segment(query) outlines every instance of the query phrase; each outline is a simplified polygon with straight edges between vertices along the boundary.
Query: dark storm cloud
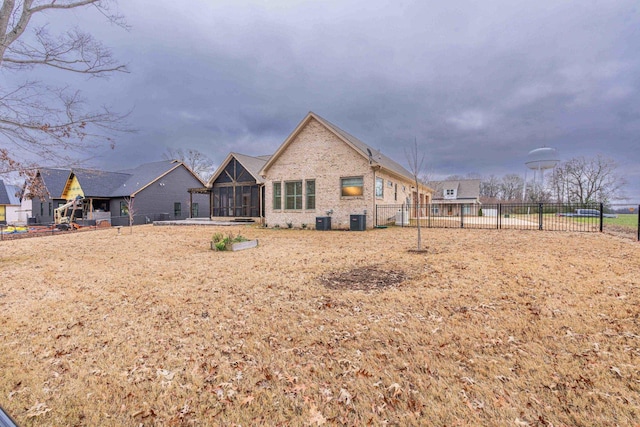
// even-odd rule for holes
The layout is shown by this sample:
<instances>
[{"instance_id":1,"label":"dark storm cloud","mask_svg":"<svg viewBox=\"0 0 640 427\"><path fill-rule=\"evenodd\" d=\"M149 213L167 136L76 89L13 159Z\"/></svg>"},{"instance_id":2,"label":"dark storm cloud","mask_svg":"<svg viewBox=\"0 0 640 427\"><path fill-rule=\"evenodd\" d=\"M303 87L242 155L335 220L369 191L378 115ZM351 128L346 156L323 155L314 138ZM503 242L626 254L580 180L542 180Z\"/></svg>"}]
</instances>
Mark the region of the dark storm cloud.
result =
<instances>
[{"instance_id":1,"label":"dark storm cloud","mask_svg":"<svg viewBox=\"0 0 640 427\"><path fill-rule=\"evenodd\" d=\"M399 161L405 162L405 149L416 139L424 150L435 175L523 173L527 151L545 145L557 148L563 158L602 153L619 161L621 171L630 175L629 195L640 200L637 171L640 128L639 86L640 72L640 15L635 1L442 2L366 1L295 2L291 1L194 2L187 8L175 2L155 1L153 7L138 0L120 4L133 29L128 33L101 27L96 31L130 66L132 74L115 78L89 93L135 109L130 119L139 132L123 138L114 152L105 154L104 164L158 160L167 147L197 148L220 162L230 150L254 155L272 153L310 109Z\"/></svg>"}]
</instances>

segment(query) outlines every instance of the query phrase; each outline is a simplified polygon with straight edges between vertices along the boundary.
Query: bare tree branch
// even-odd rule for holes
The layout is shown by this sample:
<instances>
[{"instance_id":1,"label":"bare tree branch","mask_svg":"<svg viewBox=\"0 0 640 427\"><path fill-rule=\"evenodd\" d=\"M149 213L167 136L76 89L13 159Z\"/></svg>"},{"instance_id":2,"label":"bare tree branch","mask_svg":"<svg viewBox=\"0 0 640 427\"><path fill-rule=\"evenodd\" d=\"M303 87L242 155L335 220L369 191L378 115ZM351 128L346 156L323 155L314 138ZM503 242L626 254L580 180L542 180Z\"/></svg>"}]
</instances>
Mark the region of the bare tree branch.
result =
<instances>
[{"instance_id":1,"label":"bare tree branch","mask_svg":"<svg viewBox=\"0 0 640 427\"><path fill-rule=\"evenodd\" d=\"M94 7L112 23L127 28L123 17L111 9L116 0L2 0L0 8L0 69L26 74L25 82L14 87L0 86L0 173L30 169L34 163L45 163L70 164L78 154L105 144L113 148L117 134L131 131L124 122L129 113L118 114L106 106L92 110L87 108L79 92L68 87L56 88L28 78L28 71L36 67L47 67L92 77L107 77L116 72L127 72L126 66L117 62L111 51L89 33L73 28L58 36L50 35L46 24L32 28L32 33L26 32L34 15L49 10L67 10L85 7Z\"/></svg>"},{"instance_id":2,"label":"bare tree branch","mask_svg":"<svg viewBox=\"0 0 640 427\"><path fill-rule=\"evenodd\" d=\"M176 149L167 148L167 152L163 153L163 158L167 160L178 160L184 163L188 167L204 181L208 181L208 178L214 173L215 169L214 162L207 156L198 150L192 149L187 149L186 153L182 148Z\"/></svg>"}]
</instances>

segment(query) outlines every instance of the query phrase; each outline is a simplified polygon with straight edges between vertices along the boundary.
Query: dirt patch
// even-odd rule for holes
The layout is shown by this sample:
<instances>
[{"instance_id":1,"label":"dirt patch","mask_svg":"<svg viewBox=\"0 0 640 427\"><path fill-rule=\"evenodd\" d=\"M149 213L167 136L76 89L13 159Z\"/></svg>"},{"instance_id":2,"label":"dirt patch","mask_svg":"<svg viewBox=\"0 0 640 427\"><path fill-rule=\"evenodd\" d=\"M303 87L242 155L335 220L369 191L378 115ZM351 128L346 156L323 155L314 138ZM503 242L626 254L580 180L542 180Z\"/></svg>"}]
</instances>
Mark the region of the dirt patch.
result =
<instances>
[{"instance_id":1,"label":"dirt patch","mask_svg":"<svg viewBox=\"0 0 640 427\"><path fill-rule=\"evenodd\" d=\"M403 271L395 269L389 269L382 266L367 266L344 271L330 272L320 277L319 282L329 289L340 290L351 290L374 291L382 290L396 287L408 278Z\"/></svg>"}]
</instances>

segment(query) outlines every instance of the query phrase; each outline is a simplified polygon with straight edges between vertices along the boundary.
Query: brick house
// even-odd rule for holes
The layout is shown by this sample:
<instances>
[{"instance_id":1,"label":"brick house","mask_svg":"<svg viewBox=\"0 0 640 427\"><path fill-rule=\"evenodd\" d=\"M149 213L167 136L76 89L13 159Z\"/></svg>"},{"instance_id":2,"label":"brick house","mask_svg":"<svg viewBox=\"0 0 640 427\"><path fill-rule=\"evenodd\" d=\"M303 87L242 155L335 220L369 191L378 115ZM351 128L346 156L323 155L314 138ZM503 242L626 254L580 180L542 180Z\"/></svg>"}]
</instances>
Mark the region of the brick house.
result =
<instances>
[{"instance_id":1,"label":"brick house","mask_svg":"<svg viewBox=\"0 0 640 427\"><path fill-rule=\"evenodd\" d=\"M316 223L316 217L330 215L332 228L349 229L351 214L366 214L366 228L373 228L376 206L409 203L429 204L431 197L431 189L423 184L416 189L412 174L401 165L314 113L310 111L258 172L264 183L264 218L269 227L278 225L283 227L291 223L295 228L306 224L312 228Z\"/></svg>"}]
</instances>

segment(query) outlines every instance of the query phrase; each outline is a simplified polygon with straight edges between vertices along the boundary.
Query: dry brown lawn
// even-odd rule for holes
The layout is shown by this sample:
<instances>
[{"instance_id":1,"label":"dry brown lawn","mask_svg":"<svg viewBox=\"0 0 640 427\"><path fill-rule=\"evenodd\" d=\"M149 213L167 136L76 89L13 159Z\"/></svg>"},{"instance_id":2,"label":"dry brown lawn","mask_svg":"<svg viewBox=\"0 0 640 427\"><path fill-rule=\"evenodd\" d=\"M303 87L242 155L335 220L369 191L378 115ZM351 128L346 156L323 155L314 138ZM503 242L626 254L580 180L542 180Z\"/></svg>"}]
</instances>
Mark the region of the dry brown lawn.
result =
<instances>
[{"instance_id":1,"label":"dry brown lawn","mask_svg":"<svg viewBox=\"0 0 640 427\"><path fill-rule=\"evenodd\" d=\"M422 230L429 250L425 253L408 252L415 244L415 229L382 229L363 232L268 230L252 227L164 227L142 226L118 235L114 229L1 242L0 252L0 403L22 426L257 425L353 425L637 426L640 419L640 243L609 235L502 230ZM210 236L217 231L237 233L260 240L260 247L240 252L214 252L209 249Z\"/></svg>"}]
</instances>

